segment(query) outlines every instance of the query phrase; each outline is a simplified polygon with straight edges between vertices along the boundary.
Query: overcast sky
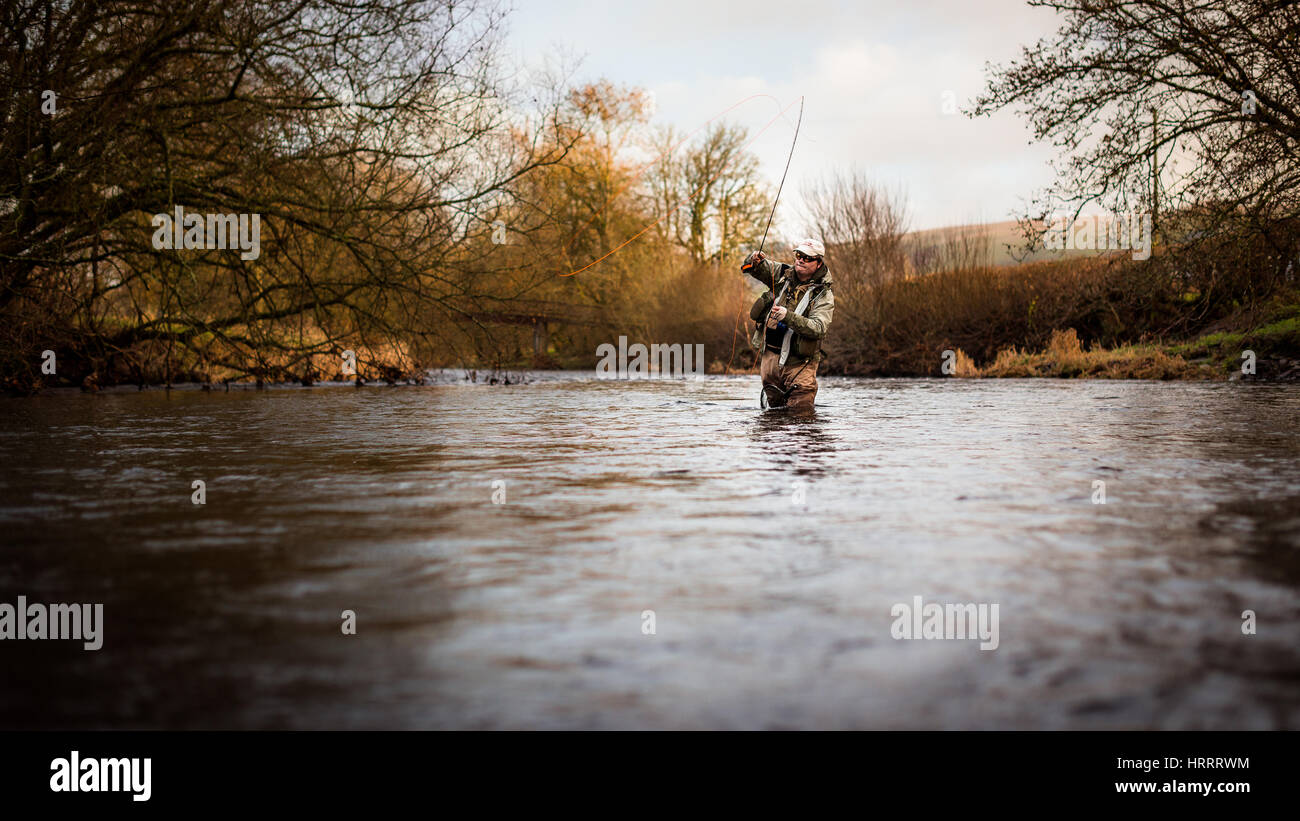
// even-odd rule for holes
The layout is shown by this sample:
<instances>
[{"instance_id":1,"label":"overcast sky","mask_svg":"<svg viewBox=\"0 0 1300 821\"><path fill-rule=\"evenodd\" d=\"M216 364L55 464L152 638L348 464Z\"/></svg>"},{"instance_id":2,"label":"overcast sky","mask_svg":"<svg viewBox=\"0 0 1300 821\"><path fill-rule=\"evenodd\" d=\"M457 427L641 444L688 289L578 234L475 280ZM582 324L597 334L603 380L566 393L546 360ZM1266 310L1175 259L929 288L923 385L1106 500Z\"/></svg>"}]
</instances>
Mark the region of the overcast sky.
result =
<instances>
[{"instance_id":1,"label":"overcast sky","mask_svg":"<svg viewBox=\"0 0 1300 821\"><path fill-rule=\"evenodd\" d=\"M518 0L508 22L508 42L516 57L530 64L564 55L581 59L574 83L603 79L652 91L656 105L655 121L691 131L748 95L763 94L725 117L756 132L791 102L792 109L752 144L774 191L787 158L801 95L806 98L803 122L778 216L790 231L800 232L797 198L804 183L833 171L859 168L880 182L906 192L913 229L1010 219L1032 192L1051 182L1050 146L1030 144L1030 131L1012 111L977 120L944 112L945 92L963 108L985 85L985 62L1004 63L1060 25L1054 11L1026 6L1023 0L796 1L653 0L649 2L570 0Z\"/></svg>"}]
</instances>

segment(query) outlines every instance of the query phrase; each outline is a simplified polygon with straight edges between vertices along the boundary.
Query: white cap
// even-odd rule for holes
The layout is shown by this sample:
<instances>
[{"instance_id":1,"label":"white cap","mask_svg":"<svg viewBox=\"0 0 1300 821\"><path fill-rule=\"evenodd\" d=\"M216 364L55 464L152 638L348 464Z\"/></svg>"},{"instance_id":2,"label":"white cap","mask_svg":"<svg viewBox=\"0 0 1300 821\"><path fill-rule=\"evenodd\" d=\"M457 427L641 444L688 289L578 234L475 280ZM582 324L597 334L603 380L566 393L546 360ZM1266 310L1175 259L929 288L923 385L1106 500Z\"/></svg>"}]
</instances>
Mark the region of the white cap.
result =
<instances>
[{"instance_id":1,"label":"white cap","mask_svg":"<svg viewBox=\"0 0 1300 821\"><path fill-rule=\"evenodd\" d=\"M802 252L806 255L820 258L824 256L825 250L823 243L819 240L815 238L810 237L798 241L793 247L793 250Z\"/></svg>"}]
</instances>

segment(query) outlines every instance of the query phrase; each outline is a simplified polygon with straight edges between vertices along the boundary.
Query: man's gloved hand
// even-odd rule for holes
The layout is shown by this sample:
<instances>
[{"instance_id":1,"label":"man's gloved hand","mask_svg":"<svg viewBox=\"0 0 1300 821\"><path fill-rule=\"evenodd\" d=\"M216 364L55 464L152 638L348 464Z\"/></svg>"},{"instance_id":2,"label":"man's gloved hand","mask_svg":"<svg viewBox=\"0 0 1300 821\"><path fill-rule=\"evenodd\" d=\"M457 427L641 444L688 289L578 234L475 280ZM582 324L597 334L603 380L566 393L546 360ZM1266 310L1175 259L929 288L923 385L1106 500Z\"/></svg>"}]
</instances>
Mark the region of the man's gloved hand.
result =
<instances>
[{"instance_id":1,"label":"man's gloved hand","mask_svg":"<svg viewBox=\"0 0 1300 821\"><path fill-rule=\"evenodd\" d=\"M747 262L742 265L742 270L747 271L751 270L765 259L765 255L760 251L753 251Z\"/></svg>"}]
</instances>

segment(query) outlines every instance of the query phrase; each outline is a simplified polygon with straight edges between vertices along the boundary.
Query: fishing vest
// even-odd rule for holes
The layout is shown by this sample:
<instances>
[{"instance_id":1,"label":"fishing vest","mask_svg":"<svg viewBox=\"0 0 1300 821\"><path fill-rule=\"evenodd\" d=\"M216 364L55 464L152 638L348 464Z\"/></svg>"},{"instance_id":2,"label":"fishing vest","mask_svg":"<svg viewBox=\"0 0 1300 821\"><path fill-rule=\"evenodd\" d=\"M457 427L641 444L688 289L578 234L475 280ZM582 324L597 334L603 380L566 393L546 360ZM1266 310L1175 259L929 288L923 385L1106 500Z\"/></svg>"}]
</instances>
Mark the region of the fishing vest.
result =
<instances>
[{"instance_id":1,"label":"fishing vest","mask_svg":"<svg viewBox=\"0 0 1300 821\"><path fill-rule=\"evenodd\" d=\"M769 334L773 331L765 326L766 319L772 307L782 303L792 281L792 277L783 277L780 293L773 299L769 299L770 291L761 296L751 310L751 318L755 320L756 326L751 342L751 347L760 354L769 348ZM779 364L784 366L792 353L800 360L820 357L821 340L796 334L792 328L787 326L781 338ZM788 310L800 316L805 316L809 308L822 293L831 290L831 283L812 280L795 287L807 287L794 307L786 306Z\"/></svg>"}]
</instances>

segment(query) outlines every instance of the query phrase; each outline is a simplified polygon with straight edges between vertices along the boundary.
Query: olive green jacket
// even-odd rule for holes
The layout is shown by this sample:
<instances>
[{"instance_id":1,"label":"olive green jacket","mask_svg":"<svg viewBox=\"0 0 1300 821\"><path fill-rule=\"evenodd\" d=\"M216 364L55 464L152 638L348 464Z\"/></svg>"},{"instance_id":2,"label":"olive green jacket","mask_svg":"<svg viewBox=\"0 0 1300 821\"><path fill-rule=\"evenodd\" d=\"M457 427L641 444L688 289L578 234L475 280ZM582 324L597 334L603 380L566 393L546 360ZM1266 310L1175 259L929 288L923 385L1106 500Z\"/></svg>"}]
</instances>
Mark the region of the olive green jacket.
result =
<instances>
[{"instance_id":1,"label":"olive green jacket","mask_svg":"<svg viewBox=\"0 0 1300 821\"><path fill-rule=\"evenodd\" d=\"M819 350L830 328L834 307L831 273L824 262L818 272L806 283L799 283L793 265L766 260L754 264L751 253L740 269L771 289L760 298L751 309L751 319L758 323L750 340L751 348L760 353L764 350L766 338L765 319L778 295L780 304L787 309L785 321L788 328L782 347L780 364L800 364L811 359L815 361L825 357ZM809 302L801 312L795 312L808 291L812 293Z\"/></svg>"}]
</instances>

